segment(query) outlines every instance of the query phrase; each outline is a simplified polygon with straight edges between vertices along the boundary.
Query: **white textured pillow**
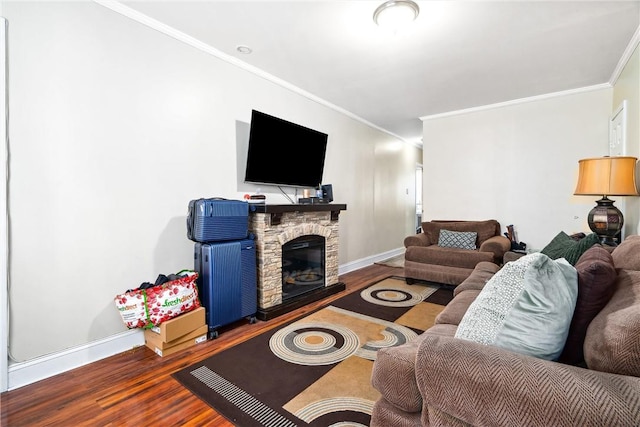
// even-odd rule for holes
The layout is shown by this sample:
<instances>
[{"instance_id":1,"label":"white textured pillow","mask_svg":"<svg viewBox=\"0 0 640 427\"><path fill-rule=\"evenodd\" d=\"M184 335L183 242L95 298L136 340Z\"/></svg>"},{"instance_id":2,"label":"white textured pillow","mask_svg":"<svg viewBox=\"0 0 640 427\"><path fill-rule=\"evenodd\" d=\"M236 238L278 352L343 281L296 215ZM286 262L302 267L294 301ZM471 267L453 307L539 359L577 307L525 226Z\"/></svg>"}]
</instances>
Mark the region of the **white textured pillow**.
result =
<instances>
[{"instance_id":1,"label":"white textured pillow","mask_svg":"<svg viewBox=\"0 0 640 427\"><path fill-rule=\"evenodd\" d=\"M439 237L438 246L474 250L476 249L477 232L460 232L445 230L440 230Z\"/></svg>"},{"instance_id":2,"label":"white textured pillow","mask_svg":"<svg viewBox=\"0 0 640 427\"><path fill-rule=\"evenodd\" d=\"M533 253L506 264L488 281L476 299L469 307L458 327L455 337L485 344L492 345L523 354L553 361L559 357L564 347L576 302L578 289L576 269L564 259L553 260L541 253Z\"/></svg>"}]
</instances>

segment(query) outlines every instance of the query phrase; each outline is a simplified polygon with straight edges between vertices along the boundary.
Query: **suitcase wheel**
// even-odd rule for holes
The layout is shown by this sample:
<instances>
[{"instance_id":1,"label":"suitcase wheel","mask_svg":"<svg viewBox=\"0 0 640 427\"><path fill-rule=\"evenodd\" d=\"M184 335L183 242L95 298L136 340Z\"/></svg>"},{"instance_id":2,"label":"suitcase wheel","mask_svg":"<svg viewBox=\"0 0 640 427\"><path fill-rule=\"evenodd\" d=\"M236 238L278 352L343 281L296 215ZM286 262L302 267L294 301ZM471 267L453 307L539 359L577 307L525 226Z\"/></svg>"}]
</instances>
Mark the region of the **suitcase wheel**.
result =
<instances>
[{"instance_id":1,"label":"suitcase wheel","mask_svg":"<svg viewBox=\"0 0 640 427\"><path fill-rule=\"evenodd\" d=\"M256 322L257 321L255 316L251 316L249 319L249 323L251 324L255 324Z\"/></svg>"},{"instance_id":2,"label":"suitcase wheel","mask_svg":"<svg viewBox=\"0 0 640 427\"><path fill-rule=\"evenodd\" d=\"M209 339L214 339L218 338L219 334L217 330L213 330L215 331L210 331L208 335L209 335Z\"/></svg>"}]
</instances>

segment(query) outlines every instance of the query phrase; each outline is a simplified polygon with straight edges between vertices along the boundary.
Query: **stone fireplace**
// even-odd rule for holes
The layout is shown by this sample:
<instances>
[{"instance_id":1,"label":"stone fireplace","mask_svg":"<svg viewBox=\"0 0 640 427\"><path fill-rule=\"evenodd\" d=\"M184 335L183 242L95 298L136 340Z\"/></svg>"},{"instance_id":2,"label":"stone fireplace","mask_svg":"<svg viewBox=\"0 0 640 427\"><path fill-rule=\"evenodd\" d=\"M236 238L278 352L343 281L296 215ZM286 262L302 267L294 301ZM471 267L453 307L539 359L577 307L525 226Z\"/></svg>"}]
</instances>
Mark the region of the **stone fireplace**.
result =
<instances>
[{"instance_id":1,"label":"stone fireplace","mask_svg":"<svg viewBox=\"0 0 640 427\"><path fill-rule=\"evenodd\" d=\"M340 210L346 210L346 205L334 204L312 204L306 205L293 204L289 205L250 205L249 230L255 236L257 264L258 307L257 318L267 320L345 289L345 285L338 280L339 216ZM285 249L284 266L283 265L283 247Z\"/></svg>"}]
</instances>

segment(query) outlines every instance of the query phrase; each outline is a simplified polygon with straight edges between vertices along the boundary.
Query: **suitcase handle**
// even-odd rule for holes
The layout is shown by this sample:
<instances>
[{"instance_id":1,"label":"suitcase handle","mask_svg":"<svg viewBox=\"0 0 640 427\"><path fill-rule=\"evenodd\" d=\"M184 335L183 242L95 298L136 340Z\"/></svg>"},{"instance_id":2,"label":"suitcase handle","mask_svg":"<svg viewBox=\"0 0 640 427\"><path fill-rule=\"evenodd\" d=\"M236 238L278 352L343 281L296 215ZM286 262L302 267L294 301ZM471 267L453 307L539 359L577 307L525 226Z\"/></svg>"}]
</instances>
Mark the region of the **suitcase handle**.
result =
<instances>
[{"instance_id":1,"label":"suitcase handle","mask_svg":"<svg viewBox=\"0 0 640 427\"><path fill-rule=\"evenodd\" d=\"M207 206L208 212L203 213L206 215L204 216L212 216L213 212L213 205L209 205ZM212 197L205 200L228 200L228 199L221 197Z\"/></svg>"}]
</instances>

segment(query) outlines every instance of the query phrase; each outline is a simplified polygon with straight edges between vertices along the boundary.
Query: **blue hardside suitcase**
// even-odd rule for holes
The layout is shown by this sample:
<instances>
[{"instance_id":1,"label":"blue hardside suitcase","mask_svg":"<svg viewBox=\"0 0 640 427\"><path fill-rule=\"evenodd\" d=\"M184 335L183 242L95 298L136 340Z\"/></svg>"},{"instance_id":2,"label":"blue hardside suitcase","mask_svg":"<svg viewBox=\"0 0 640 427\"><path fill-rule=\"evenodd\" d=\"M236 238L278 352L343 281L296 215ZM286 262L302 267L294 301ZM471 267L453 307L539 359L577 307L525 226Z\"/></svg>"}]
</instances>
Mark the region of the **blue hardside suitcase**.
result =
<instances>
[{"instance_id":1,"label":"blue hardside suitcase","mask_svg":"<svg viewBox=\"0 0 640 427\"><path fill-rule=\"evenodd\" d=\"M188 206L187 227L187 236L190 240L202 243L246 239L248 236L248 219L249 205L247 201L229 200L221 198L202 198L190 201Z\"/></svg>"},{"instance_id":2,"label":"blue hardside suitcase","mask_svg":"<svg viewBox=\"0 0 640 427\"><path fill-rule=\"evenodd\" d=\"M246 317L252 324L256 321L257 303L257 276L255 243L253 239L245 239L240 241L212 243L196 243L194 251L194 268L199 274L197 284L202 305L205 307L209 338L216 338L220 327L234 322Z\"/></svg>"}]
</instances>

